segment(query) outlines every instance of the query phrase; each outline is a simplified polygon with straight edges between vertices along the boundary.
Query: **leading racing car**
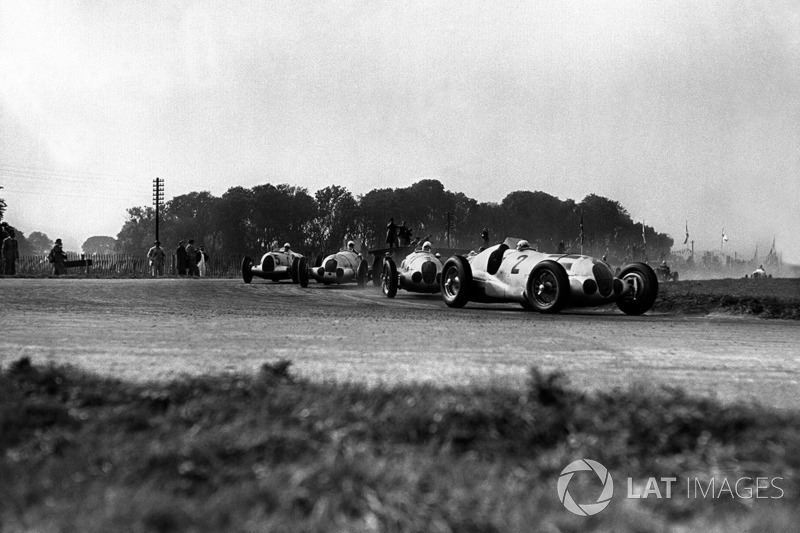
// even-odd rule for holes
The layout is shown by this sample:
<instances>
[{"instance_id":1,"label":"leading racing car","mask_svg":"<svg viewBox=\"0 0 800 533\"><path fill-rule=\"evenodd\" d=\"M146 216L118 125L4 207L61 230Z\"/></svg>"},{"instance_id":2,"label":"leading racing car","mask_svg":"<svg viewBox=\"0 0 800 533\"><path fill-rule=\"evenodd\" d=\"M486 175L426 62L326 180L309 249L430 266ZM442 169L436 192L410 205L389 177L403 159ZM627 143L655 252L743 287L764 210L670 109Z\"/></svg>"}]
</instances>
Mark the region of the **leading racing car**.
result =
<instances>
[{"instance_id":1,"label":"leading racing car","mask_svg":"<svg viewBox=\"0 0 800 533\"><path fill-rule=\"evenodd\" d=\"M299 284L303 287L307 287L309 282L309 273L307 259L301 254L291 251L290 244L286 242L282 249L269 251L263 255L259 264L255 265L252 258L246 256L243 260L241 269L244 282L250 284L254 276L277 282L282 280L291 279L293 283Z\"/></svg>"},{"instance_id":2,"label":"leading racing car","mask_svg":"<svg viewBox=\"0 0 800 533\"><path fill-rule=\"evenodd\" d=\"M643 263L632 263L622 268L616 278L607 263L589 256L572 254L545 254L532 249L525 240L507 239L504 243L495 245L469 257L453 256L444 263L441 278L441 289L444 301L449 307L463 307L470 301L489 303L517 302L527 310L534 310L544 313L558 313L562 308L596 306L614 303L626 314L639 315L651 310L658 293L658 279L652 268Z\"/></svg>"}]
</instances>

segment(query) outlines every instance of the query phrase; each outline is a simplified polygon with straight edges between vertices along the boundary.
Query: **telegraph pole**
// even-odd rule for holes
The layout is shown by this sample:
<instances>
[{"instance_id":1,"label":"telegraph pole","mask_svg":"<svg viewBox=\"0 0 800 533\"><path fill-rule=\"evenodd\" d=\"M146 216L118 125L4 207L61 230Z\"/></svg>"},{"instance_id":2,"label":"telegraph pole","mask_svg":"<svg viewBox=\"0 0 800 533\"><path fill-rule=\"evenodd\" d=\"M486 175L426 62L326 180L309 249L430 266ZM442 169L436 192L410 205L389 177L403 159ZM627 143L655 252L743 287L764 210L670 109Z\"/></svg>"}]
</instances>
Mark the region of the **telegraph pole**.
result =
<instances>
[{"instance_id":1,"label":"telegraph pole","mask_svg":"<svg viewBox=\"0 0 800 533\"><path fill-rule=\"evenodd\" d=\"M153 200L155 211L155 239L159 241L159 207L163 204L164 196L164 180L157 177L153 182Z\"/></svg>"}]
</instances>

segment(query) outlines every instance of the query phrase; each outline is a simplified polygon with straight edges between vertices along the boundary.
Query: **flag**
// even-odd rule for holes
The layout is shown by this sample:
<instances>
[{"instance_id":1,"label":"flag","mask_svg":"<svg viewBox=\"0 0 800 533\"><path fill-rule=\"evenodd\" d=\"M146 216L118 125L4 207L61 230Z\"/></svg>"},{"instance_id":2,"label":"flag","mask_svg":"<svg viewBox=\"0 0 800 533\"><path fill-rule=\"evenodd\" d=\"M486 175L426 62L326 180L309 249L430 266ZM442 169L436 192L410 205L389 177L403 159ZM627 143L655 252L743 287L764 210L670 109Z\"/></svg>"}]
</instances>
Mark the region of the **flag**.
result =
<instances>
[{"instance_id":1,"label":"flag","mask_svg":"<svg viewBox=\"0 0 800 533\"><path fill-rule=\"evenodd\" d=\"M754 256L753 259L754 262L757 262L758 258L758 245L756 245L755 250Z\"/></svg>"},{"instance_id":2,"label":"flag","mask_svg":"<svg viewBox=\"0 0 800 533\"><path fill-rule=\"evenodd\" d=\"M688 221L687 219L686 224L685 240L683 244L687 244L689 239L688 225Z\"/></svg>"},{"instance_id":3,"label":"flag","mask_svg":"<svg viewBox=\"0 0 800 533\"><path fill-rule=\"evenodd\" d=\"M773 237L773 242L768 255L770 256L774 254L775 252L775 237Z\"/></svg>"},{"instance_id":4,"label":"flag","mask_svg":"<svg viewBox=\"0 0 800 533\"><path fill-rule=\"evenodd\" d=\"M642 224L642 232L643 244L646 244L646 239L645 226L645 222L643 219Z\"/></svg>"},{"instance_id":5,"label":"flag","mask_svg":"<svg viewBox=\"0 0 800 533\"><path fill-rule=\"evenodd\" d=\"M721 238L723 243L728 241L729 240L727 235L725 233L723 227L722 234Z\"/></svg>"}]
</instances>

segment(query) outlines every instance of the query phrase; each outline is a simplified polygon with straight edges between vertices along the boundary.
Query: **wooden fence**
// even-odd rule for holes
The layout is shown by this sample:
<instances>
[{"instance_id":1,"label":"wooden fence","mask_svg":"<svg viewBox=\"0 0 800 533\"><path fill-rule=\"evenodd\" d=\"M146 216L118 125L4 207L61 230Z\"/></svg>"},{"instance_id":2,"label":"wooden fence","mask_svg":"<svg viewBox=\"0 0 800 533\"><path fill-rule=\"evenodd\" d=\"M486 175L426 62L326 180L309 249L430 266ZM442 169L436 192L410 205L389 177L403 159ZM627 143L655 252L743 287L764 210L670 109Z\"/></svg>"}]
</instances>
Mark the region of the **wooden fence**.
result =
<instances>
[{"instance_id":1,"label":"wooden fence","mask_svg":"<svg viewBox=\"0 0 800 533\"><path fill-rule=\"evenodd\" d=\"M86 256L85 259L91 259L92 265L88 267L74 267L67 269L67 273L73 275L141 277L150 277L150 268L149 261L145 255L108 254ZM244 256L236 254L210 258L206 266L206 277L236 278L241 276L241 264ZM53 273L52 265L47 260L47 254L21 256L17 265L17 275L49 275ZM165 276L177 276L177 260L175 255L167 255L164 271ZM67 261L83 259L77 254L68 253Z\"/></svg>"}]
</instances>

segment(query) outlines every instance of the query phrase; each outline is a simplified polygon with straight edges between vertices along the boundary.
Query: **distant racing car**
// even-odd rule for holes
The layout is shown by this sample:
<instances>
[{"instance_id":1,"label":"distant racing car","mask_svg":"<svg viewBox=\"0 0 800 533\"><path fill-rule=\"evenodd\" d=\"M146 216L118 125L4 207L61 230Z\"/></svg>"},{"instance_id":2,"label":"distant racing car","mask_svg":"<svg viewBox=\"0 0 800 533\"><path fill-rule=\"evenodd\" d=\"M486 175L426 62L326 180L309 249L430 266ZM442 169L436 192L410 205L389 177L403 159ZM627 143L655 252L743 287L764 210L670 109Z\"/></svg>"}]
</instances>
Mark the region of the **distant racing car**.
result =
<instances>
[{"instance_id":1,"label":"distant racing car","mask_svg":"<svg viewBox=\"0 0 800 533\"><path fill-rule=\"evenodd\" d=\"M347 249L335 253L327 256L310 270L311 277L319 283L327 284L340 284L349 283L355 281L360 287L365 285L369 275L367 261L363 259L360 253L356 252L352 241L349 241Z\"/></svg>"},{"instance_id":2,"label":"distant racing car","mask_svg":"<svg viewBox=\"0 0 800 533\"><path fill-rule=\"evenodd\" d=\"M258 277L276 282L283 280L291 279L293 283L299 284L303 287L307 287L309 282L309 272L307 259L301 254L292 252L288 243L282 249L270 251L263 255L259 264L254 264L252 258L245 256L242 262L242 276L245 283L250 283L254 277Z\"/></svg>"},{"instance_id":3,"label":"distant racing car","mask_svg":"<svg viewBox=\"0 0 800 533\"><path fill-rule=\"evenodd\" d=\"M607 263L599 259L583 255L541 253L526 246L527 242L509 238L503 243L492 246L471 257L453 256L444 263L441 278L441 289L444 301L449 307L463 307L470 301L489 303L518 302L524 309L554 314L564 308L598 306L614 302L624 314L639 315L651 310L658 293L658 279L652 268L643 263L632 263L622 268L616 278Z\"/></svg>"},{"instance_id":4,"label":"distant racing car","mask_svg":"<svg viewBox=\"0 0 800 533\"><path fill-rule=\"evenodd\" d=\"M398 267L394 259L389 254L384 258L380 274L382 292L389 298L394 298L399 288L410 292L427 293L436 293L440 291L440 278L443 265L440 260L431 250L431 243L426 241L421 248L410 253L403 259Z\"/></svg>"}]
</instances>

